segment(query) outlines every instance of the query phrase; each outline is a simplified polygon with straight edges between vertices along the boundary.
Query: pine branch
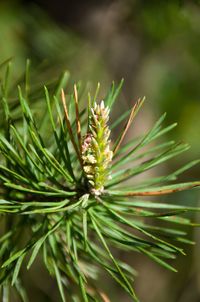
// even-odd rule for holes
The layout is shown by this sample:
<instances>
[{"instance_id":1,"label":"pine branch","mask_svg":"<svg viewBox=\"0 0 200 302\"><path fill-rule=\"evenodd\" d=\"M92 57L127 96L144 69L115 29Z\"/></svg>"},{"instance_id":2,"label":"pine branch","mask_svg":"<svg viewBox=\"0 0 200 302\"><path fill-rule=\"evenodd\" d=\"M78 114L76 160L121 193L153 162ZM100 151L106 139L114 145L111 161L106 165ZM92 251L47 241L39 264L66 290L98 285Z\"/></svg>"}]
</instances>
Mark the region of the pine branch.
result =
<instances>
[{"instance_id":1,"label":"pine branch","mask_svg":"<svg viewBox=\"0 0 200 302\"><path fill-rule=\"evenodd\" d=\"M147 196L161 196L198 188L200 184L199 180L182 183L176 181L180 174L198 164L200 160L195 160L166 175L142 179L142 174L179 155L189 149L188 144L157 140L176 127L176 123L165 127L162 126L165 114L142 136L132 138L124 145L124 138L143 102L139 100L134 107L122 114L110 125L109 119L122 86L123 81L117 86L113 83L103 101L98 101L99 83L94 96L88 91L88 105L85 104L80 90L73 84L72 92L69 96L70 101L67 107L64 90L69 79L69 72L64 72L58 80L45 87L33 88L30 79L30 62L27 60L26 71L22 77L26 81L15 88L10 81L11 65L9 61L2 64L5 71L0 93L1 104L0 111L2 118L0 125L0 213L5 226L2 230L0 241L1 268L0 273L1 299L11 302L10 293L13 287L18 293L21 301L27 301L26 293L22 283L22 268L30 269L38 257L42 258L47 271L55 278L62 301L73 301L74 294L77 301L97 301L110 302L109 293L104 293L100 287L98 280L100 268L104 269L130 296L133 301L139 301L134 291L133 280L136 274L133 268L114 256L113 249L130 253L141 253L171 271L176 271L173 265L169 264L168 260L173 260L179 254L184 254L182 243L193 244L181 226L186 225L191 227L198 226L187 213L200 211L200 208L185 204L175 204L151 200L147 200ZM122 131L117 139L112 142L113 150L111 150L110 134L116 126L121 126ZM141 175L139 183L135 183L133 177ZM127 187L126 180L132 180L132 187ZM26 236L22 236L25 228Z\"/></svg>"}]
</instances>

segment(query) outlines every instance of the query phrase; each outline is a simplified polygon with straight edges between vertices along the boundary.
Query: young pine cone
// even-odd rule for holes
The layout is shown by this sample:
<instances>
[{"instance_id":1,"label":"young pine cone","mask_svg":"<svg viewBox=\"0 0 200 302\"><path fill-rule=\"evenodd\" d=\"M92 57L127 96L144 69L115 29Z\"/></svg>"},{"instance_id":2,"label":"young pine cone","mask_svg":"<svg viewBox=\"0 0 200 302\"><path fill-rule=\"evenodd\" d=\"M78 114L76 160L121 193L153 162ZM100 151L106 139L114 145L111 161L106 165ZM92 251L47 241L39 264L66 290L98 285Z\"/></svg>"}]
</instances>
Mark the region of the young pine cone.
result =
<instances>
[{"instance_id":1,"label":"young pine cone","mask_svg":"<svg viewBox=\"0 0 200 302\"><path fill-rule=\"evenodd\" d=\"M95 103L93 108L91 108L91 114L89 122L89 131L83 140L82 147L82 152L83 168L89 183L91 187L91 192L95 194L95 195L99 195L103 192L105 183L110 178L109 167L112 160L113 153L110 149L110 141L109 139L110 135L110 131L108 127L107 123L109 119L109 108L105 106L103 101L99 104Z\"/></svg>"}]
</instances>

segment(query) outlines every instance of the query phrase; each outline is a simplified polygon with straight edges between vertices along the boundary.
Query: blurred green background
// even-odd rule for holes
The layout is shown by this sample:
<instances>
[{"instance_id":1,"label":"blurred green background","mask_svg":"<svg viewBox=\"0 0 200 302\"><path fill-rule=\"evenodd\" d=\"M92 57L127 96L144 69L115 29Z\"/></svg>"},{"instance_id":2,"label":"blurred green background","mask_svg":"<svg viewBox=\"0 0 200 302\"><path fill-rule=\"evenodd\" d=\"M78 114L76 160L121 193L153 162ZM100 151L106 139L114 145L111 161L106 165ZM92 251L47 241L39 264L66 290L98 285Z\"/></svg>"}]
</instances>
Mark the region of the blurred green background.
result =
<instances>
[{"instance_id":1,"label":"blurred green background","mask_svg":"<svg viewBox=\"0 0 200 302\"><path fill-rule=\"evenodd\" d=\"M92 83L96 87L97 81L101 82L102 94L110 85L112 80L118 81L124 77L125 82L120 100L114 115L118 115L132 104L140 96L146 96L147 100L142 113L138 116L137 121L129 134L131 136L141 133L148 129L163 112L167 111L166 123L177 121L179 125L167 138L189 142L192 148L182 156L171 161L168 165L162 166L162 173L179 166L190 160L199 158L200 144L200 1L141 1L137 0L101 1L88 0L70 1L47 1L43 0L31 1L4 1L0 0L0 63L12 56L14 68L14 75L16 79L23 73L27 57L31 59L32 70L41 70L41 78L44 82L57 76L65 69L69 70L73 81L82 80L83 83ZM189 233L191 238L197 241L196 247L186 247L187 257L179 257L176 266L180 270L178 274L168 272L143 257L132 255L120 255L138 270L139 274L135 281L136 289L142 302L200 302L200 232L195 229ZM38 263L30 273L24 273L27 285L31 297L30 301L59 301L55 285ZM106 291L113 297L113 301L130 301L113 282L102 276L101 282ZM200 193L197 190L175 195L169 199L181 203L186 201L194 205L200 201ZM180 181L200 179L199 165L180 177ZM34 82L41 81L39 76ZM197 222L200 217L193 217Z\"/></svg>"}]
</instances>

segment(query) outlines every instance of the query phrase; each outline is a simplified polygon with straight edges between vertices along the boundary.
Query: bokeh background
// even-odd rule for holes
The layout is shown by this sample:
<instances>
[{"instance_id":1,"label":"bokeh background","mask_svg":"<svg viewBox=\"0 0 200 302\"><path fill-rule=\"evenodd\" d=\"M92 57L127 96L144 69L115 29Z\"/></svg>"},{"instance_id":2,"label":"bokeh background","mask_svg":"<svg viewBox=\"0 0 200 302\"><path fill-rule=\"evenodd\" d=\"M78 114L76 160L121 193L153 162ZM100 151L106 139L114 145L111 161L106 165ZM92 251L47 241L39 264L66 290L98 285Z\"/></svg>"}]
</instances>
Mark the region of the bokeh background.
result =
<instances>
[{"instance_id":1,"label":"bokeh background","mask_svg":"<svg viewBox=\"0 0 200 302\"><path fill-rule=\"evenodd\" d=\"M113 80L117 82L124 78L125 82L119 102L114 114L118 115L132 104L139 97L145 95L147 100L143 111L138 118L128 135L132 136L147 130L162 113L167 111L166 123L178 122L178 127L166 138L189 142L192 148L184 154L161 167L162 171L169 171L193 159L199 158L200 148L200 1L163 1L121 0L117 1L101 0L58 1L48 0L22 1L0 0L0 62L13 56L14 74L16 78L24 71L26 59L30 57L32 71L41 69L43 81L56 77L65 69L69 70L73 81L82 80L83 83L92 83L95 87L97 82L101 82L102 94L110 85ZM121 257L129 262L139 273L135 282L136 290L142 302L200 302L200 233L197 229L191 230L186 229L191 239L197 242L196 246L186 246L187 257L179 257L175 265L180 270L178 274L171 273L159 267L143 256L122 254ZM38 263L28 274L24 272L25 278L32 302L59 301L55 285ZM105 289L111 296L114 301L130 301L118 286L103 275L100 281ZM191 192L179 193L173 196L173 202L197 204L200 202L200 195L197 189ZM180 181L189 180L196 180L200 178L199 165L180 177ZM193 218L197 223L200 219L198 215ZM161 200L167 201L166 197Z\"/></svg>"}]
</instances>

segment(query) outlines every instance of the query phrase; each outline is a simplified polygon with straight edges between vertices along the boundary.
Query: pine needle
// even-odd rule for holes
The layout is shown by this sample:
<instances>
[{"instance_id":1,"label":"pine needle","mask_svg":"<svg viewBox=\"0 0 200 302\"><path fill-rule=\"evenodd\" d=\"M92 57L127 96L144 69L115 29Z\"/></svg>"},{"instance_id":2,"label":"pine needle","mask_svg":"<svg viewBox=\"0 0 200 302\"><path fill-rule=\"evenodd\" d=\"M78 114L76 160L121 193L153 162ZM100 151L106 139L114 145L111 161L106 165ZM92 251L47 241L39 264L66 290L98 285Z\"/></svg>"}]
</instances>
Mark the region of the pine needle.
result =
<instances>
[{"instance_id":1,"label":"pine needle","mask_svg":"<svg viewBox=\"0 0 200 302\"><path fill-rule=\"evenodd\" d=\"M136 115L144 102L145 98L142 99L138 99L138 100L135 104L132 109L129 117L119 138L116 145L113 150L113 153L115 156L120 147L133 121Z\"/></svg>"},{"instance_id":2,"label":"pine needle","mask_svg":"<svg viewBox=\"0 0 200 302\"><path fill-rule=\"evenodd\" d=\"M69 118L68 110L67 108L65 94L63 89L62 88L61 93L62 102L65 114L66 123L68 130L70 138L77 155L79 161L82 167L82 161L80 152L75 141L72 129Z\"/></svg>"}]
</instances>

